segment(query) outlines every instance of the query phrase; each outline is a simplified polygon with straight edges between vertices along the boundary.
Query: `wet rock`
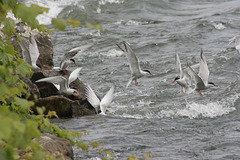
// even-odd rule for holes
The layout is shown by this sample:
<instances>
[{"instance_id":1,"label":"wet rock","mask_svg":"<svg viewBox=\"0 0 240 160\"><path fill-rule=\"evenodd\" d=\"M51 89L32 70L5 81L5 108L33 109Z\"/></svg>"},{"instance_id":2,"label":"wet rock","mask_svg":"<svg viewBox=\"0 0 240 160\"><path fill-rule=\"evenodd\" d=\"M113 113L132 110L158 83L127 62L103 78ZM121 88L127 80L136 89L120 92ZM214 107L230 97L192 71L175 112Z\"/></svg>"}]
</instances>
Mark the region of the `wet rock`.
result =
<instances>
[{"instance_id":1,"label":"wet rock","mask_svg":"<svg viewBox=\"0 0 240 160\"><path fill-rule=\"evenodd\" d=\"M65 159L68 160L72 160L73 158L73 151L72 146L70 141L62 138L57 137L54 135L49 134L47 133L43 133L41 136L39 143L43 148L44 153L45 152L48 152L52 154L60 153L63 154ZM61 156L57 157L57 158L61 159Z\"/></svg>"},{"instance_id":2,"label":"wet rock","mask_svg":"<svg viewBox=\"0 0 240 160\"><path fill-rule=\"evenodd\" d=\"M89 103L85 101L77 100L74 101L67 98L63 96L49 96L51 97L39 98L39 99L35 101L35 106L31 108L35 115L37 112L36 108L39 107L45 107L45 111L44 114L47 114L49 110L50 111L55 111L58 116L59 117L66 118L83 116L87 115L91 115L95 114L95 110L94 109Z\"/></svg>"},{"instance_id":3,"label":"wet rock","mask_svg":"<svg viewBox=\"0 0 240 160\"><path fill-rule=\"evenodd\" d=\"M57 76L62 76L66 78L68 78L71 72L65 72L53 70L45 70L41 72L35 72L32 77L31 79L33 83L38 80L43 78ZM55 86L51 83L41 82L40 83L36 83L37 87L38 86L40 94L41 99L42 98L54 95L59 95L59 93ZM70 84L70 88L74 88L80 91L78 92L80 93L69 96L68 97L73 100L80 100L85 101L86 99L84 95L85 89L86 87L83 82L78 79L75 80L75 81Z\"/></svg>"},{"instance_id":4,"label":"wet rock","mask_svg":"<svg viewBox=\"0 0 240 160\"><path fill-rule=\"evenodd\" d=\"M40 98L40 93L37 85L32 82L28 77L24 77L20 75L19 74L20 79L26 84L27 84L28 87L25 89L29 92L27 93L30 93L30 95L28 98L26 95L22 95L29 100L34 100Z\"/></svg>"},{"instance_id":5,"label":"wet rock","mask_svg":"<svg viewBox=\"0 0 240 160\"><path fill-rule=\"evenodd\" d=\"M38 47L40 54L39 58L38 59L38 60L44 69L49 69L53 68L54 65L53 60L53 47L50 36L49 34L37 33L35 36L35 37Z\"/></svg>"},{"instance_id":6,"label":"wet rock","mask_svg":"<svg viewBox=\"0 0 240 160\"><path fill-rule=\"evenodd\" d=\"M51 97L39 98L39 99L35 101L35 105L36 106L32 107L32 111L36 114L37 114L37 112L36 108L39 107L45 107L46 110L45 110L44 114L47 114L49 110L50 111L55 111L59 118L60 117L72 117L72 100L66 98L62 96L49 96Z\"/></svg>"}]
</instances>

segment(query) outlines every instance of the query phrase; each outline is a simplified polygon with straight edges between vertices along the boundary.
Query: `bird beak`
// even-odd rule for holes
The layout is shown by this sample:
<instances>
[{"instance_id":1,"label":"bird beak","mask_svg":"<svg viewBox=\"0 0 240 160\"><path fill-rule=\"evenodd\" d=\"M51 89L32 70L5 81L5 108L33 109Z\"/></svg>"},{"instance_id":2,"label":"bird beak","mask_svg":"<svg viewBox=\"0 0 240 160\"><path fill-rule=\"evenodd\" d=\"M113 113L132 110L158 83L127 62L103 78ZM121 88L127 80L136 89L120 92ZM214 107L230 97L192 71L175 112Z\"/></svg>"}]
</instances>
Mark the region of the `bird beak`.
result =
<instances>
[{"instance_id":1,"label":"bird beak","mask_svg":"<svg viewBox=\"0 0 240 160\"><path fill-rule=\"evenodd\" d=\"M213 85L216 87L218 87L218 85Z\"/></svg>"},{"instance_id":2,"label":"bird beak","mask_svg":"<svg viewBox=\"0 0 240 160\"><path fill-rule=\"evenodd\" d=\"M154 74L150 73L151 76Z\"/></svg>"},{"instance_id":3,"label":"bird beak","mask_svg":"<svg viewBox=\"0 0 240 160\"><path fill-rule=\"evenodd\" d=\"M74 62L75 66L77 66L76 62L75 64Z\"/></svg>"},{"instance_id":4,"label":"bird beak","mask_svg":"<svg viewBox=\"0 0 240 160\"><path fill-rule=\"evenodd\" d=\"M172 82L175 83L177 81L175 80Z\"/></svg>"}]
</instances>

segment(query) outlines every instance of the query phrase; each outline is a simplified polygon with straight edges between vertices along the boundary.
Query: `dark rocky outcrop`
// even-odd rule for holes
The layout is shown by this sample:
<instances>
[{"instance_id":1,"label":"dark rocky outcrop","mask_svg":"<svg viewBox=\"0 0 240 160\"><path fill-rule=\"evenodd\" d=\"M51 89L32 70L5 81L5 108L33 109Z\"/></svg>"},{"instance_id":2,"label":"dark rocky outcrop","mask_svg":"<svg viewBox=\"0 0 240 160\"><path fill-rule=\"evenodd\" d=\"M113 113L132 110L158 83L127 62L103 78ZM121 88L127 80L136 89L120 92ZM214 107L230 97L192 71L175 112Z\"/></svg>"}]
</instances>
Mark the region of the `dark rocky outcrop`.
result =
<instances>
[{"instance_id":1,"label":"dark rocky outcrop","mask_svg":"<svg viewBox=\"0 0 240 160\"><path fill-rule=\"evenodd\" d=\"M43 135L42 133L39 143L43 148L43 151L48 152L52 154L61 153L64 155L65 160L72 160L73 158L73 151L72 146L70 141L62 138L56 137L55 135L47 134L49 133L44 133ZM55 157L61 159L60 155L59 157Z\"/></svg>"},{"instance_id":2,"label":"dark rocky outcrop","mask_svg":"<svg viewBox=\"0 0 240 160\"><path fill-rule=\"evenodd\" d=\"M44 69L52 69L54 65L53 60L53 48L50 36L48 35L50 34L48 34L39 33L35 35L35 37L38 47L40 54L39 58L38 59L39 63L41 64Z\"/></svg>"},{"instance_id":3,"label":"dark rocky outcrop","mask_svg":"<svg viewBox=\"0 0 240 160\"><path fill-rule=\"evenodd\" d=\"M80 91L79 92L69 96L67 96L67 98L62 95L60 95L58 91L52 83L40 82L42 83L35 83L38 87L40 95L41 98L40 98L35 101L35 106L31 108L35 111L33 112L36 113L36 107L42 107L44 106L46 110L45 113L46 114L50 111L56 111L57 115L60 117L75 117L95 114L95 112L94 108L90 105L85 97L84 92L85 94L85 85L78 79L73 82L70 85L71 88L75 88ZM35 72L32 77L31 79L33 83L38 80L42 78L55 76L59 76L60 75L65 77L68 78L70 74L70 72L64 72L53 70L45 70L41 72Z\"/></svg>"}]
</instances>

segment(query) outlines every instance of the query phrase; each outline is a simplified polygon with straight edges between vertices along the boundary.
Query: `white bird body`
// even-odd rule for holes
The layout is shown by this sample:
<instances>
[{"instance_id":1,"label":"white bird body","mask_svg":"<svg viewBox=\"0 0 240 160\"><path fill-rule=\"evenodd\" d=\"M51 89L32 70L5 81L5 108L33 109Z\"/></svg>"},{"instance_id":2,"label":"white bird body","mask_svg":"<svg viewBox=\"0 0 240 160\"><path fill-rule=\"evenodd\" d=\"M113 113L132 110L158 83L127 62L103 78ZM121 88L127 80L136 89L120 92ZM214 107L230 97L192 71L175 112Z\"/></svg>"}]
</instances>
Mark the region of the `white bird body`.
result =
<instances>
[{"instance_id":1,"label":"white bird body","mask_svg":"<svg viewBox=\"0 0 240 160\"><path fill-rule=\"evenodd\" d=\"M66 68L72 63L74 63L77 67L77 65L74 59L72 59L77 53L82 52L86 50L92 46L94 44L88 44L86 45L74 48L66 53L65 53L61 59L60 65L59 69L60 67L60 70L66 71ZM59 68L55 68L53 69L57 69Z\"/></svg>"},{"instance_id":2,"label":"white bird body","mask_svg":"<svg viewBox=\"0 0 240 160\"><path fill-rule=\"evenodd\" d=\"M180 73L180 77L176 77L174 81L175 82L177 82L181 87L185 88L185 94L190 87L191 85L191 76L189 75L189 71L187 67L183 72L182 69L180 59L178 53L176 53L176 58L175 56L176 64L177 68Z\"/></svg>"},{"instance_id":3,"label":"white bird body","mask_svg":"<svg viewBox=\"0 0 240 160\"><path fill-rule=\"evenodd\" d=\"M36 41L34 37L35 36L30 33L29 42L29 47L27 47L28 42L27 42L23 37L22 42L19 43L22 50L22 54L24 61L25 61L32 66L32 70L35 72L41 70L41 68L37 66L37 63L36 65L39 55L40 55Z\"/></svg>"},{"instance_id":4,"label":"white bird body","mask_svg":"<svg viewBox=\"0 0 240 160\"><path fill-rule=\"evenodd\" d=\"M201 60L200 61L199 74L196 74L196 73L191 67L190 65L189 68L194 77L195 81L195 86L194 90L198 91L201 96L201 90L205 90L211 87L212 86L218 86L211 82L208 82L209 74L210 73L208 67L205 57L203 54L203 53L202 49L200 55Z\"/></svg>"},{"instance_id":5,"label":"white bird body","mask_svg":"<svg viewBox=\"0 0 240 160\"><path fill-rule=\"evenodd\" d=\"M53 76L55 77L51 77L43 78L42 79L35 81L38 82L47 82L55 84L59 84L60 85L60 89L59 90L60 94L64 94L71 95L75 92L78 92L74 89L69 88L68 81L65 77L61 76Z\"/></svg>"},{"instance_id":6,"label":"white bird body","mask_svg":"<svg viewBox=\"0 0 240 160\"><path fill-rule=\"evenodd\" d=\"M36 81L37 82L46 82L53 83L53 84L59 91L59 92L64 94L71 95L75 92L77 92L77 90L73 89L70 88L69 85L78 78L80 72L82 68L80 67L78 68L77 68L72 72L68 78L67 80L65 77L61 76L57 76L44 78Z\"/></svg>"},{"instance_id":7,"label":"white bird body","mask_svg":"<svg viewBox=\"0 0 240 160\"><path fill-rule=\"evenodd\" d=\"M149 74L152 75L152 73L148 70L142 70L140 67L139 60L138 58L127 43L124 40L123 43L125 48L123 48L117 44L118 47L124 52L127 57L129 63L131 74L131 76L126 86L127 89L128 87L133 80L135 80L135 84L137 85L138 84L137 79L147 75Z\"/></svg>"},{"instance_id":8,"label":"white bird body","mask_svg":"<svg viewBox=\"0 0 240 160\"><path fill-rule=\"evenodd\" d=\"M79 75L82 68L83 67L78 67L80 68L76 68L76 69L72 71L67 80L67 84L68 86L74 81L77 79ZM54 83L53 84L59 91L60 89L60 84Z\"/></svg>"},{"instance_id":9,"label":"white bird body","mask_svg":"<svg viewBox=\"0 0 240 160\"><path fill-rule=\"evenodd\" d=\"M101 114L105 115L106 113L106 108L109 106L113 99L114 88L114 84L102 99L100 102L100 100L97 96L92 89L89 84L87 84L86 91L86 97L89 103L94 107L97 114L98 114L99 109L101 110Z\"/></svg>"}]
</instances>

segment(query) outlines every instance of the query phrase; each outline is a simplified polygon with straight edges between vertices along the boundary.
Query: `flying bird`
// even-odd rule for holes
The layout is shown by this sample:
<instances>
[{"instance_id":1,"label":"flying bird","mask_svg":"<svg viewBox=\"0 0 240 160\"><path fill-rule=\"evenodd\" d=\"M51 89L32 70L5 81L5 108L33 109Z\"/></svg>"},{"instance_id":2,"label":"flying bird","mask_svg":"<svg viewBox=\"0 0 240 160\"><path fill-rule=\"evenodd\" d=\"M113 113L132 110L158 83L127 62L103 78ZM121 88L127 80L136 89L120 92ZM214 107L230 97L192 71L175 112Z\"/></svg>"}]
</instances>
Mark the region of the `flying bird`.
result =
<instances>
[{"instance_id":1,"label":"flying bird","mask_svg":"<svg viewBox=\"0 0 240 160\"><path fill-rule=\"evenodd\" d=\"M136 81L135 82L136 87L138 84L137 79L147 75L149 74L152 75L152 73L148 70L142 70L140 67L139 60L138 58L127 43L124 41L123 40L124 48L123 48L119 45L117 44L118 47L124 52L127 57L129 64L131 72L131 76L126 86L127 89L128 87L132 81Z\"/></svg>"},{"instance_id":2,"label":"flying bird","mask_svg":"<svg viewBox=\"0 0 240 160\"><path fill-rule=\"evenodd\" d=\"M88 101L94 108L97 114L98 114L99 108L101 112L101 114L105 115L106 113L106 109L111 103L113 99L114 87L114 85L112 85L112 87L110 89L102 99L102 100L99 99L97 95L96 95L92 89L89 84L87 84L86 91L86 97Z\"/></svg>"},{"instance_id":3,"label":"flying bird","mask_svg":"<svg viewBox=\"0 0 240 160\"><path fill-rule=\"evenodd\" d=\"M62 76L58 76L43 78L36 81L37 83L40 82L44 82L53 83L55 87L59 90L60 94L72 95L72 94L77 92L77 90L75 89L73 89L69 87L70 83L71 83L77 79L81 69L82 69L81 67L76 69L70 74L69 78L66 78Z\"/></svg>"},{"instance_id":4,"label":"flying bird","mask_svg":"<svg viewBox=\"0 0 240 160\"><path fill-rule=\"evenodd\" d=\"M61 69L59 70L63 71L68 71L67 68L69 65L73 63L74 64L77 66L76 62L73 58L77 53L82 52L86 50L92 46L94 44L88 44L86 45L74 48L69 51L62 56L61 59L60 66L58 67L54 67L55 70Z\"/></svg>"},{"instance_id":5,"label":"flying bird","mask_svg":"<svg viewBox=\"0 0 240 160\"><path fill-rule=\"evenodd\" d=\"M26 39L22 38L22 42L21 40L20 43L19 43L22 50L22 52L23 60L25 61L32 66L32 69L34 72L42 70L41 66L36 63L40 54L38 48L36 41L33 34L30 33L29 42L28 44L28 41Z\"/></svg>"},{"instance_id":6,"label":"flying bird","mask_svg":"<svg viewBox=\"0 0 240 160\"><path fill-rule=\"evenodd\" d=\"M189 68L194 77L195 81L195 86L194 90L198 91L199 94L202 95L201 90L205 90L211 87L212 86L216 86L217 88L217 85L212 82L208 82L209 74L210 73L208 67L207 62L203 53L202 49L201 48L200 59L201 57L200 61L199 74L196 74L196 73L192 68L190 65Z\"/></svg>"},{"instance_id":7,"label":"flying bird","mask_svg":"<svg viewBox=\"0 0 240 160\"><path fill-rule=\"evenodd\" d=\"M191 76L189 74L189 69L187 68L184 70L182 70L180 59L178 53L176 53L175 60L176 60L176 64L177 68L180 73L180 77L176 77L174 80L174 82L177 82L181 87L185 89L185 93L187 93L187 90L190 88L191 84Z\"/></svg>"}]
</instances>

